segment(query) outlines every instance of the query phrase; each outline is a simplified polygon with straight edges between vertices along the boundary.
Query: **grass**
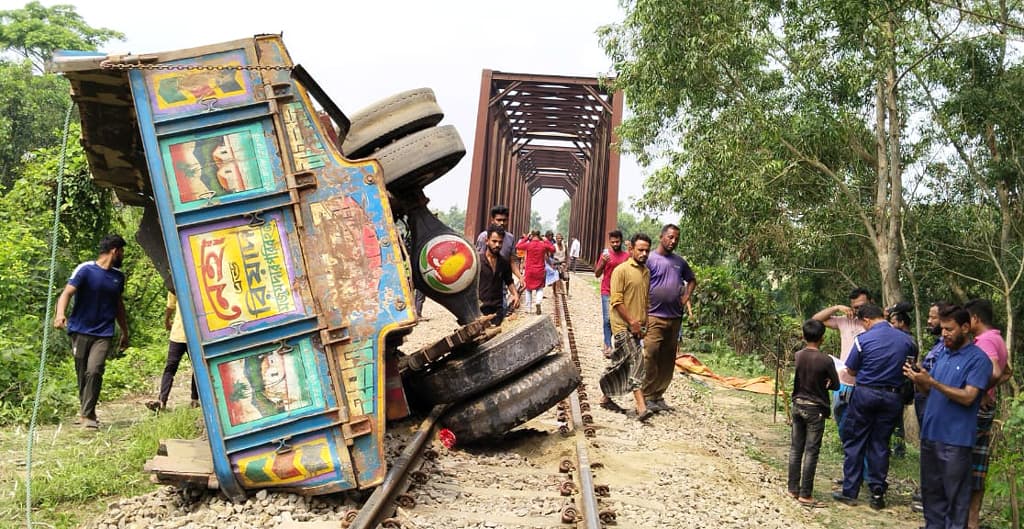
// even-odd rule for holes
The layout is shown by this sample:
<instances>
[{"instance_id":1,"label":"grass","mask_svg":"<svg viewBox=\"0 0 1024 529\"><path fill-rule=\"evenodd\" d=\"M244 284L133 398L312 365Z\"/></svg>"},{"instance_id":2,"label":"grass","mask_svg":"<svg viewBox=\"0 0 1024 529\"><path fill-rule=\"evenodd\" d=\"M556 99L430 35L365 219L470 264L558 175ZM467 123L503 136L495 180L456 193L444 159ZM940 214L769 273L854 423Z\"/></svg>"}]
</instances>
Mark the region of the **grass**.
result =
<instances>
[{"instance_id":1,"label":"grass","mask_svg":"<svg viewBox=\"0 0 1024 529\"><path fill-rule=\"evenodd\" d=\"M104 498L138 495L156 489L142 469L145 461L155 455L160 440L168 438L195 438L199 432L199 409L180 408L157 415L145 415L136 420L116 422L95 432L74 428L60 428L48 427L37 431L37 440L33 449L32 498L34 526L66 528L75 527L105 507ZM0 494L0 528L25 527L26 487L24 465L21 461L17 469L6 469L0 476L4 491ZM0 437L0 448L6 453L25 453L26 436L9 432Z\"/></svg>"}]
</instances>

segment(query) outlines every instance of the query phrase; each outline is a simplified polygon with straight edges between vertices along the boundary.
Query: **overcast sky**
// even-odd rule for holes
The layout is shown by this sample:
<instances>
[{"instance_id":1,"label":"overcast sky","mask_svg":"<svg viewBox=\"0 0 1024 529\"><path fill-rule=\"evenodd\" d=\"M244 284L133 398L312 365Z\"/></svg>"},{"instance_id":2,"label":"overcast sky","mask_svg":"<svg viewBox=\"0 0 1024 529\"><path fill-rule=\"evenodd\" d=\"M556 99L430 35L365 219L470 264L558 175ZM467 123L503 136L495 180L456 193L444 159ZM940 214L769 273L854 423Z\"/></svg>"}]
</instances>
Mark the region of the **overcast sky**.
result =
<instances>
[{"instance_id":1,"label":"overcast sky","mask_svg":"<svg viewBox=\"0 0 1024 529\"><path fill-rule=\"evenodd\" d=\"M466 206L481 74L484 68L505 72L589 76L609 73L611 63L600 48L595 31L599 26L619 21L622 15L616 0L416 1L387 0L323 2L295 1L220 1L179 3L119 2L108 0L42 0L43 5L72 4L89 25L115 29L126 34L125 42L108 43L103 52L151 53L191 47L267 33L281 33L294 61L303 64L340 107L349 115L375 100L400 91L424 86L433 88L446 117L442 123L456 125L469 152L454 170L427 188L433 209ZM632 157L622 156L620 201L642 193L642 174ZM566 195L560 191L544 190L534 197L534 208L551 221ZM0 0L1 9L21 8L26 1Z\"/></svg>"}]
</instances>

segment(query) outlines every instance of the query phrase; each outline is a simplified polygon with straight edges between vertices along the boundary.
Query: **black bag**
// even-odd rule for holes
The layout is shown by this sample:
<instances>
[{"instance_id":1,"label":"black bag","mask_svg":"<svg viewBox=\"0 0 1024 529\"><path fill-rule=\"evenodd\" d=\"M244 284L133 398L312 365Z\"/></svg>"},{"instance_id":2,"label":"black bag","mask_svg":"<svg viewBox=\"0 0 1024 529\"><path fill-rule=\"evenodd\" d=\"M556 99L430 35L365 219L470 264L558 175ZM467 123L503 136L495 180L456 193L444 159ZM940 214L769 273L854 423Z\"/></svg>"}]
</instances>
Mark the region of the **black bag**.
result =
<instances>
[{"instance_id":1,"label":"black bag","mask_svg":"<svg viewBox=\"0 0 1024 529\"><path fill-rule=\"evenodd\" d=\"M905 379L899 388L901 400L903 405L908 405L914 402L915 390L913 382L909 379Z\"/></svg>"}]
</instances>

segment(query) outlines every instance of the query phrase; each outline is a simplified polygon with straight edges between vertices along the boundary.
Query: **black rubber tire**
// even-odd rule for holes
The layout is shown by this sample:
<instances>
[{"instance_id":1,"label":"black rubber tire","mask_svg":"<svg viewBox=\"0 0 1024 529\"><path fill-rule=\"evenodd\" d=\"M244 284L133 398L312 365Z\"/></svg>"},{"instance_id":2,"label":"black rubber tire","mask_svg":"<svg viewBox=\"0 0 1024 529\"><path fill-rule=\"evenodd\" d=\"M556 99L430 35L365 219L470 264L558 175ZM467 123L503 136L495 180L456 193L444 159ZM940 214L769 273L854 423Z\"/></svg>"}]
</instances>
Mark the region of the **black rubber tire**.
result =
<instances>
[{"instance_id":1,"label":"black rubber tire","mask_svg":"<svg viewBox=\"0 0 1024 529\"><path fill-rule=\"evenodd\" d=\"M383 147L372 155L380 163L385 184L391 192L413 189L422 189L448 172L465 156L466 150L455 127L451 125L432 127L404 137Z\"/></svg>"},{"instance_id":2,"label":"black rubber tire","mask_svg":"<svg viewBox=\"0 0 1024 529\"><path fill-rule=\"evenodd\" d=\"M576 389L583 378L568 354L560 353L547 357L523 375L472 400L456 405L442 420L443 425L455 434L457 443L466 444L499 436L550 409Z\"/></svg>"},{"instance_id":3,"label":"black rubber tire","mask_svg":"<svg viewBox=\"0 0 1024 529\"><path fill-rule=\"evenodd\" d=\"M471 350L445 359L438 364L423 371L409 371L404 381L405 386L413 389L414 394L432 404L454 403L498 385L526 369L548 354L559 342L559 334L549 316L530 316L518 326L502 333Z\"/></svg>"},{"instance_id":4,"label":"black rubber tire","mask_svg":"<svg viewBox=\"0 0 1024 529\"><path fill-rule=\"evenodd\" d=\"M402 137L437 125L442 119L444 115L436 100L434 92L429 88L420 88L402 92L376 102L360 110L351 116L351 125L342 145L342 152L350 159L370 157L374 151Z\"/></svg>"}]
</instances>

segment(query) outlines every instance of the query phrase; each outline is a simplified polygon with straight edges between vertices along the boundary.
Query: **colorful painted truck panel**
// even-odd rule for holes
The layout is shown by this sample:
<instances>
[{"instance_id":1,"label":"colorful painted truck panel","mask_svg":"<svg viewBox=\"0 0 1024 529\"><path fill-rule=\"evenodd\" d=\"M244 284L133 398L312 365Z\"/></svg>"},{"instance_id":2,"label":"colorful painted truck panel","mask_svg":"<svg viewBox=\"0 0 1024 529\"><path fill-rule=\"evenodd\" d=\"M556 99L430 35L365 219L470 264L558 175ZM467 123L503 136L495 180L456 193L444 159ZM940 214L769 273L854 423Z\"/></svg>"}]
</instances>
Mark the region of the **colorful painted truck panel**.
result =
<instances>
[{"instance_id":1,"label":"colorful painted truck panel","mask_svg":"<svg viewBox=\"0 0 1024 529\"><path fill-rule=\"evenodd\" d=\"M341 156L318 115L308 91L291 76L292 64L279 36L268 35L200 48L136 57L111 57L83 54L57 55L55 68L71 80L83 120L83 137L92 168L128 202L155 210L171 279L177 292L200 394L217 483L229 496L240 498L250 489L281 488L312 494L375 486L384 478L384 348L390 333L412 326L414 319L406 268L377 162L348 160ZM98 116L117 114L132 121L103 129ZM117 185L123 180L130 188L132 175L145 179L131 195ZM156 263L163 257L147 248Z\"/></svg>"}]
</instances>

